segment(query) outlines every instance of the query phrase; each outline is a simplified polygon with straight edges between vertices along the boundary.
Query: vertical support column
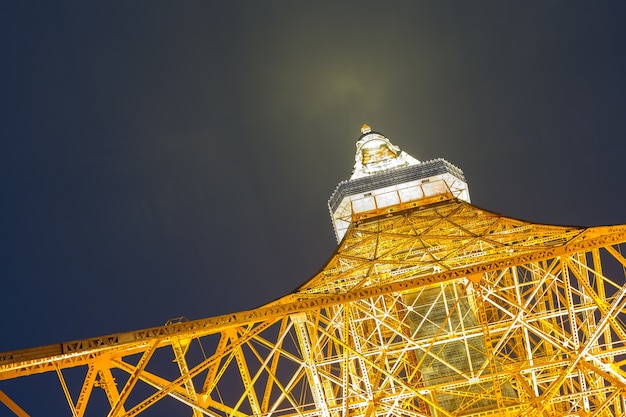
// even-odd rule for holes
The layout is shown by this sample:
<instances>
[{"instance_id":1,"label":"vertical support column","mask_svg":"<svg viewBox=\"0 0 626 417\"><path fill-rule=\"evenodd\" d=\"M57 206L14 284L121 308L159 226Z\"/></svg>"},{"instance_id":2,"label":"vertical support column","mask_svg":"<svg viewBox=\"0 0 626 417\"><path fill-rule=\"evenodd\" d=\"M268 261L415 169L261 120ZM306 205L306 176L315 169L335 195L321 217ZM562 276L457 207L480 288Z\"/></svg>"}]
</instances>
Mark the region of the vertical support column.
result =
<instances>
[{"instance_id":1,"label":"vertical support column","mask_svg":"<svg viewBox=\"0 0 626 417\"><path fill-rule=\"evenodd\" d=\"M98 385L104 390L113 412L113 408L120 402L120 395L110 369L106 367L99 370L98 374L99 376ZM122 403L119 406L119 411L122 413L126 413Z\"/></svg>"},{"instance_id":2,"label":"vertical support column","mask_svg":"<svg viewBox=\"0 0 626 417\"><path fill-rule=\"evenodd\" d=\"M67 401L71 411L72 411L72 415L73 417L77 417L77 413L76 408L71 397L70 393L64 378L61 371L59 367L55 363L55 368L60 382Z\"/></svg>"},{"instance_id":3,"label":"vertical support column","mask_svg":"<svg viewBox=\"0 0 626 417\"><path fill-rule=\"evenodd\" d=\"M302 313L291 316L295 327L298 340L301 349L308 380L316 407L322 417L330 417L330 415L324 394L323 388L316 365L313 351L307 328L307 319L305 313Z\"/></svg>"},{"instance_id":4,"label":"vertical support column","mask_svg":"<svg viewBox=\"0 0 626 417\"><path fill-rule=\"evenodd\" d=\"M406 370L407 378L407 382L418 387L423 387L424 385L418 365L418 360L414 348L406 351L407 366ZM395 301L395 307L403 336L408 340L412 339L411 332L407 322L407 309L401 296L399 296ZM416 400L420 412L426 416L430 416L431 414L429 405L421 397L417 397Z\"/></svg>"},{"instance_id":5,"label":"vertical support column","mask_svg":"<svg viewBox=\"0 0 626 417\"><path fill-rule=\"evenodd\" d=\"M528 328L524 326L522 330L523 337L521 341L525 355L526 355L525 359L527 360L532 369L534 365L534 357L532 347L530 343L531 339L529 333ZM522 294L520 286L520 277L516 267L512 267L511 270L515 288L515 294L517 303L521 306L526 306L527 301L522 299ZM532 390L535 397L539 396L536 371L533 369L530 374L530 376L532 383ZM539 282L541 278L539 273L540 269L537 265L533 265L531 272L533 276L532 280Z\"/></svg>"},{"instance_id":6,"label":"vertical support column","mask_svg":"<svg viewBox=\"0 0 626 417\"><path fill-rule=\"evenodd\" d=\"M278 382L273 377L277 375L277 371L280 355L279 350L282 346L283 341L288 332L288 318L282 318L277 337L277 340L271 354L272 358L270 366L268 370L268 375L260 408L261 413L268 413L272 391L272 387Z\"/></svg>"},{"instance_id":7,"label":"vertical support column","mask_svg":"<svg viewBox=\"0 0 626 417\"><path fill-rule=\"evenodd\" d=\"M349 406L349 379L351 366L350 365L350 357L348 349L342 347L343 352L342 369L343 408L342 415L344 417L348 417L349 413L348 404ZM343 324L342 335L344 343L349 346L350 340L349 323L350 319L349 312L349 302L342 305L343 309L342 316Z\"/></svg>"},{"instance_id":8,"label":"vertical support column","mask_svg":"<svg viewBox=\"0 0 626 417\"><path fill-rule=\"evenodd\" d=\"M84 415L86 407L88 403L95 381L98 372L94 364L90 364L82 387L76 404L76 408L77 416L81 417Z\"/></svg>"},{"instance_id":9,"label":"vertical support column","mask_svg":"<svg viewBox=\"0 0 626 417\"><path fill-rule=\"evenodd\" d=\"M352 317L351 311L348 309L347 313L349 326L353 336L354 348L359 355L358 359L359 365L361 372L361 377L364 385L365 391L368 396L368 400L371 401L374 399L373 391L365 363L363 359L363 351L360 339L358 330Z\"/></svg>"},{"instance_id":10,"label":"vertical support column","mask_svg":"<svg viewBox=\"0 0 626 417\"><path fill-rule=\"evenodd\" d=\"M189 375L189 370L185 356L190 344L191 339L176 339L172 341L172 348L175 356L175 360L180 370L181 376ZM184 383L188 398L197 405L198 403L198 396L191 378L185 378ZM201 417L202 415L195 407L193 410L193 417Z\"/></svg>"},{"instance_id":11,"label":"vertical support column","mask_svg":"<svg viewBox=\"0 0 626 417\"><path fill-rule=\"evenodd\" d=\"M569 258L565 257L561 259L561 272L564 284L564 289L566 297L567 307L570 324L570 330L575 349L579 349L580 345L579 328L577 320L574 301L573 297L572 286L569 270L570 265ZM580 392L587 392L587 386L585 373L579 368L577 372ZM589 401L586 395L583 398L583 408L585 412L589 412ZM588 344L593 342L587 341Z\"/></svg>"},{"instance_id":12,"label":"vertical support column","mask_svg":"<svg viewBox=\"0 0 626 417\"><path fill-rule=\"evenodd\" d=\"M221 360L218 360L209 367L201 393L202 403L205 407L211 398L211 394L218 382L218 373L220 369ZM231 339L230 332L222 332L219 341L215 350L215 355L221 355L226 349Z\"/></svg>"},{"instance_id":13,"label":"vertical support column","mask_svg":"<svg viewBox=\"0 0 626 417\"><path fill-rule=\"evenodd\" d=\"M482 328L485 341L485 350L490 370L492 384L498 410L503 411L505 407L498 375L498 368L495 356L493 350L493 344L486 311L484 289L482 283L483 279L482 274L468 276L474 287L476 295L476 300L478 316Z\"/></svg>"},{"instance_id":14,"label":"vertical support column","mask_svg":"<svg viewBox=\"0 0 626 417\"><path fill-rule=\"evenodd\" d=\"M134 388L141 374L150 360L155 351L158 346L158 342L154 342L149 349L144 352L137 365L113 404L108 416L114 417L123 413L123 406L125 402Z\"/></svg>"},{"instance_id":15,"label":"vertical support column","mask_svg":"<svg viewBox=\"0 0 626 417\"><path fill-rule=\"evenodd\" d=\"M592 253L594 268L594 272L596 276L595 280L597 287L597 293L598 299L602 300L606 300L606 296L605 285L603 277L603 272L599 249L597 248L592 249ZM612 348L612 334L609 327L604 333L604 343L607 348L610 349Z\"/></svg>"},{"instance_id":16,"label":"vertical support column","mask_svg":"<svg viewBox=\"0 0 626 417\"><path fill-rule=\"evenodd\" d=\"M564 285L564 289L566 298L568 315L569 317L571 337L574 344L574 348L578 350L580 343L578 332L578 325L575 314L573 296L568 266L568 262L567 258L561 258L561 274L563 279Z\"/></svg>"},{"instance_id":17,"label":"vertical support column","mask_svg":"<svg viewBox=\"0 0 626 417\"><path fill-rule=\"evenodd\" d=\"M258 400L251 377L250 372L248 368L242 347L241 346L236 349L235 353L235 357L236 361L242 380L245 392L248 398L249 404L252 411L255 415L261 415L261 411Z\"/></svg>"}]
</instances>

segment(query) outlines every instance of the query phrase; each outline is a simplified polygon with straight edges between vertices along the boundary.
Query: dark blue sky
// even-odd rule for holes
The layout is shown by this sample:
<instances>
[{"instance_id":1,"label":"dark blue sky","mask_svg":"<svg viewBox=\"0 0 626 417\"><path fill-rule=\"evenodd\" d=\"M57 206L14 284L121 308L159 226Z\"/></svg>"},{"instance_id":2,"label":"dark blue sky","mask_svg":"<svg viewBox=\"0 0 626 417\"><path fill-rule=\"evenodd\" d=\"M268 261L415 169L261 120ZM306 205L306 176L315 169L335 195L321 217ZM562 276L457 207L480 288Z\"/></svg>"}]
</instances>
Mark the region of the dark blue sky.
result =
<instances>
[{"instance_id":1,"label":"dark blue sky","mask_svg":"<svg viewBox=\"0 0 626 417\"><path fill-rule=\"evenodd\" d=\"M419 160L444 157L465 171L474 204L500 213L537 222L584 225L626 223L623 162L626 146L626 2L614 1L596 3L564 1L528 2L181 2L159 1L103 2L4 2L0 7L1 84L0 91L0 258L2 334L0 352L164 324L171 317L200 318L255 307L289 292L313 275L333 252L335 243L326 202L338 182L350 176L359 129L364 121Z\"/></svg>"}]
</instances>

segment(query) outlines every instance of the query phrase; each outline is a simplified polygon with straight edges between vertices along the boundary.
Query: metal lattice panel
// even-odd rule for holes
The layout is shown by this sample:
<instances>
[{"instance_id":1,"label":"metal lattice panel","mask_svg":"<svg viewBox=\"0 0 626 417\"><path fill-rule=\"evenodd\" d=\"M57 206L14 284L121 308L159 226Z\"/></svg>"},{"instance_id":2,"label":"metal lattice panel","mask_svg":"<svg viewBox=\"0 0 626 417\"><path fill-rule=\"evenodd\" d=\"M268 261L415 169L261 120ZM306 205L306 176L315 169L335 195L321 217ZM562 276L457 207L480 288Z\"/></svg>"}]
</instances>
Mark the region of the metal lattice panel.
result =
<instances>
[{"instance_id":1,"label":"metal lattice panel","mask_svg":"<svg viewBox=\"0 0 626 417\"><path fill-rule=\"evenodd\" d=\"M346 196L370 191L375 188L382 188L405 183L413 180L417 180L448 173L453 175L460 180L465 181L464 173L460 169L449 162L441 158L405 167L397 168L384 172L372 177L365 177L347 180L340 182L331 196L328 203L330 211L333 212L337 209L342 199Z\"/></svg>"},{"instance_id":2,"label":"metal lattice panel","mask_svg":"<svg viewBox=\"0 0 626 417\"><path fill-rule=\"evenodd\" d=\"M161 403L176 403L191 416L247 416L621 416L626 413L624 389L626 385L625 260L619 246L626 241L626 226L579 228L532 224L485 211L462 201L450 200L442 203L371 218L351 226L331 260L315 277L287 296L253 310L137 331L0 354L0 390L3 380L28 383L27 375L55 373L74 415L127 416L156 413ZM7 389L0 400L9 406Z\"/></svg>"}]
</instances>

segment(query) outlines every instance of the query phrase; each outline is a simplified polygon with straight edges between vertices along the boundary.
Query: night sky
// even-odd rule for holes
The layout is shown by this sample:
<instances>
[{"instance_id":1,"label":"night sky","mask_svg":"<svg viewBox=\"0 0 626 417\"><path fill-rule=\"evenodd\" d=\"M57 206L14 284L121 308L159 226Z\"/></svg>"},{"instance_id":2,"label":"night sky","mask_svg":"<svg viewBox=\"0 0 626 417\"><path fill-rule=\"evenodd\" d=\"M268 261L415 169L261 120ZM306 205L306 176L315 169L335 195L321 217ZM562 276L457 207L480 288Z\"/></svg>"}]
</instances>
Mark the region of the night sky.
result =
<instances>
[{"instance_id":1,"label":"night sky","mask_svg":"<svg viewBox=\"0 0 626 417\"><path fill-rule=\"evenodd\" d=\"M319 271L336 247L326 202L339 181L349 178L363 121L420 161L443 157L464 170L474 205L533 222L575 225L626 224L623 160L626 146L626 2L521 1L507 2L292 2L140 1L126 2L3 2L0 6L0 280L1 352L160 325L172 318L196 319L252 308L286 294Z\"/></svg>"}]
</instances>

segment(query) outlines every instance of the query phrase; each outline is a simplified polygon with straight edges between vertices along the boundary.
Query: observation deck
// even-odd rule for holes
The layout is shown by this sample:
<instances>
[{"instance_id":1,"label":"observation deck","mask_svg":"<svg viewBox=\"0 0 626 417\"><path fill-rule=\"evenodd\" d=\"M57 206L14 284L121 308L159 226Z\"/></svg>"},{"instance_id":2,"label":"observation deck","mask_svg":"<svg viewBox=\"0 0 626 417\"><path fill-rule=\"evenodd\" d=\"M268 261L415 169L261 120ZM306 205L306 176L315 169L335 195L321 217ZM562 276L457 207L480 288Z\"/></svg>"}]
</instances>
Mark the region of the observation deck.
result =
<instances>
[{"instance_id":1,"label":"observation deck","mask_svg":"<svg viewBox=\"0 0 626 417\"><path fill-rule=\"evenodd\" d=\"M341 241L351 223L374 216L391 213L399 210L454 198L470 202L469 190L462 170L444 159L437 159L421 162L394 145L383 134L371 130L365 123L361 130L362 134L356 143L355 165L350 179L340 182L328 201L328 205L337 241Z\"/></svg>"}]
</instances>

